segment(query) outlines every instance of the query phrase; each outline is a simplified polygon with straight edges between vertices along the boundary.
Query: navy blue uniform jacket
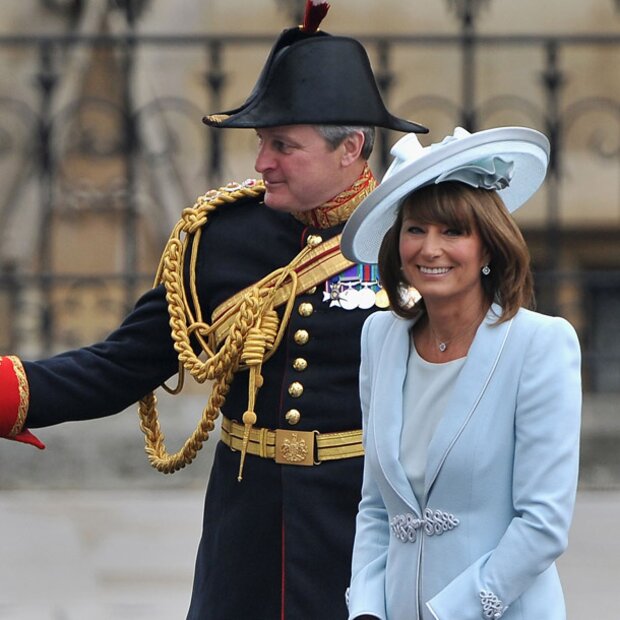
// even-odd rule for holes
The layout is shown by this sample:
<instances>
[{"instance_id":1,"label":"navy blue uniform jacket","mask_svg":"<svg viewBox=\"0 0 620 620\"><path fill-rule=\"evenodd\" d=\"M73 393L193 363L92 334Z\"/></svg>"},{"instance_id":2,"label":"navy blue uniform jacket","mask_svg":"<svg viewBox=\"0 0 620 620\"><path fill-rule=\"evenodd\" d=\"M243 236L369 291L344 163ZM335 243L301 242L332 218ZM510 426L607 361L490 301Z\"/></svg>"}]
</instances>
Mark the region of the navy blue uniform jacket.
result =
<instances>
[{"instance_id":1,"label":"navy blue uniform jacket","mask_svg":"<svg viewBox=\"0 0 620 620\"><path fill-rule=\"evenodd\" d=\"M237 481L239 454L219 442L206 496L202 539L198 550L189 620L335 620L346 618L345 590L348 585L355 516L360 497L362 458L351 458L309 467L283 465L248 454L242 483ZM33 428L104 416L123 410L177 372L178 361L173 349L163 288L159 287L145 294L118 330L101 343L38 362L24 362L31 393L26 426ZM311 302L316 310L307 318L294 311L284 341L263 367L264 386L259 390L255 409L260 427L292 429L283 416L293 406L301 412L301 419L295 429L334 432L361 428L361 418L358 393L359 343L362 324L372 310L335 308L323 300L324 287L320 284L315 291L300 295L296 303ZM341 232L342 225L323 230L309 228L289 214L270 210L254 197L219 207L210 217L203 234L197 270L203 316L210 317L216 307L242 289L289 262L305 246L308 234L320 234L325 241ZM222 413L238 421L247 407L247 371L236 376ZM299 398L290 397L286 388L294 381L301 382L305 390ZM306 345L297 345L292 335L301 328L311 336ZM293 360L300 356L307 360L308 368L300 373L292 367Z\"/></svg>"}]
</instances>

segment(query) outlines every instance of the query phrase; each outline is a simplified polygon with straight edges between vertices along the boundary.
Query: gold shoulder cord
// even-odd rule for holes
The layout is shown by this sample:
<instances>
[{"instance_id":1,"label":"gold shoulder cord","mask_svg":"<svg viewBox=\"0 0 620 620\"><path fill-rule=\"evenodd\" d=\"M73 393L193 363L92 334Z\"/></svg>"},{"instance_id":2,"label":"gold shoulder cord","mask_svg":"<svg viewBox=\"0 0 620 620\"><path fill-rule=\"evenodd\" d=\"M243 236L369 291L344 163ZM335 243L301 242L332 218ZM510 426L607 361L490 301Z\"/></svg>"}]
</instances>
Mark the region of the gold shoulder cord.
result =
<instances>
[{"instance_id":1,"label":"gold shoulder cord","mask_svg":"<svg viewBox=\"0 0 620 620\"><path fill-rule=\"evenodd\" d=\"M233 309L234 318L227 328L227 334L219 349L215 336L221 319L209 324L203 319L196 286L196 263L202 231L210 213L220 206L247 197L261 197L265 191L262 182L249 181L241 185L232 184L199 197L193 207L184 210L181 218L173 230L162 255L153 286L161 284L165 286L173 343L179 359L179 380L175 389L163 388L175 395L182 391L185 370L198 382L213 381L211 394L196 428L178 452L171 454L167 453L156 407L157 401L154 393L147 394L139 403L140 426L145 435L145 450L152 466L162 473L173 473L191 463L214 427L214 423L225 400L235 372L245 368L249 369L248 410L243 414L244 438L238 479L241 480L245 454L251 428L256 421L254 406L256 394L263 381L261 366L277 349L289 320L298 289L298 277L295 269L312 249L308 246L301 251L289 265L273 272L240 295ZM286 301L283 318L279 321L274 305L276 294L285 285L291 289ZM188 252L190 262L188 295L183 275L184 266ZM194 352L190 343L191 335L199 342L205 362Z\"/></svg>"}]
</instances>

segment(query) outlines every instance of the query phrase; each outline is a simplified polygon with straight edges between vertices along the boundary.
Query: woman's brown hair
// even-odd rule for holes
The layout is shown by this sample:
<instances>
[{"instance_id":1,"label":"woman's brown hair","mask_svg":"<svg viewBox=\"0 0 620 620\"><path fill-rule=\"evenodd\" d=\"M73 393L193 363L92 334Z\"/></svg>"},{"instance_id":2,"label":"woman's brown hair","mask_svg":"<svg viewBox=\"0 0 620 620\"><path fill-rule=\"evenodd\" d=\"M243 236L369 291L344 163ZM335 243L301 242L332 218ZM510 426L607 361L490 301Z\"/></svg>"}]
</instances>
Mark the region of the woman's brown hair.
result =
<instances>
[{"instance_id":1,"label":"woman's brown hair","mask_svg":"<svg viewBox=\"0 0 620 620\"><path fill-rule=\"evenodd\" d=\"M498 303L503 309L498 322L503 322L513 317L520 307L532 308L534 304L533 279L530 267L530 254L522 234L496 191L474 188L460 182L446 182L426 186L415 191L405 198L398 210L396 221L385 235L381 245L378 262L381 282L389 298L391 309L402 318L415 318L424 310L423 298L413 305L405 293L410 285L404 280L399 252L399 240L404 216L413 218L422 224L439 223L463 231L466 235L477 231L490 258L489 263L491 270L488 276L480 275L484 293L489 303Z\"/></svg>"}]
</instances>

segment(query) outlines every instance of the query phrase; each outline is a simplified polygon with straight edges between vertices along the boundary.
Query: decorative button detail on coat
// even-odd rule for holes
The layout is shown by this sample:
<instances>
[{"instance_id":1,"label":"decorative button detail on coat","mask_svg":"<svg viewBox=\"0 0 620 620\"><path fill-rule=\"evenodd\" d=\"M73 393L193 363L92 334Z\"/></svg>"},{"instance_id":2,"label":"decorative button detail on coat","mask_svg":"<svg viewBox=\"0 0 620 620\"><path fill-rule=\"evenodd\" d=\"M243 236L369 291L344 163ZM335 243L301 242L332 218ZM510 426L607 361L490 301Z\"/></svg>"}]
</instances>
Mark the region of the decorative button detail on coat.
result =
<instances>
[{"instance_id":1,"label":"decorative button detail on coat","mask_svg":"<svg viewBox=\"0 0 620 620\"><path fill-rule=\"evenodd\" d=\"M289 395L294 398L298 398L303 394L304 388L302 384L298 382L294 382L289 385L288 391Z\"/></svg>"},{"instance_id":2,"label":"decorative button detail on coat","mask_svg":"<svg viewBox=\"0 0 620 620\"><path fill-rule=\"evenodd\" d=\"M314 308L312 304L308 302L304 302L299 305L298 310L299 315L303 317L308 317L312 315L314 311Z\"/></svg>"},{"instance_id":3,"label":"decorative button detail on coat","mask_svg":"<svg viewBox=\"0 0 620 620\"><path fill-rule=\"evenodd\" d=\"M309 235L307 238L307 245L311 247L315 247L322 243L323 241L322 237L318 235Z\"/></svg>"},{"instance_id":4,"label":"decorative button detail on coat","mask_svg":"<svg viewBox=\"0 0 620 620\"><path fill-rule=\"evenodd\" d=\"M309 333L305 330L297 330L294 335L294 340L296 344L301 345L306 345L309 340Z\"/></svg>"},{"instance_id":5,"label":"decorative button detail on coat","mask_svg":"<svg viewBox=\"0 0 620 620\"><path fill-rule=\"evenodd\" d=\"M308 366L308 361L301 357L294 360L292 365L294 370L299 371L297 372L302 372L306 370Z\"/></svg>"},{"instance_id":6,"label":"decorative button detail on coat","mask_svg":"<svg viewBox=\"0 0 620 620\"><path fill-rule=\"evenodd\" d=\"M298 424L301 418L301 413L296 409L289 409L285 415L285 419L290 425L294 425Z\"/></svg>"},{"instance_id":7,"label":"decorative button detail on coat","mask_svg":"<svg viewBox=\"0 0 620 620\"><path fill-rule=\"evenodd\" d=\"M403 542L415 542L417 538L417 530L423 528L425 534L429 536L437 535L438 536L448 531L453 529L459 525L459 520L453 514L438 510L433 511L432 509L426 507L423 518L419 518L411 513L396 515L390 520L390 528L392 533L395 537Z\"/></svg>"},{"instance_id":8,"label":"decorative button detail on coat","mask_svg":"<svg viewBox=\"0 0 620 620\"><path fill-rule=\"evenodd\" d=\"M504 613L509 607L503 605L502 601L494 594L488 591L482 590L480 593L480 597L483 610L483 617L486 619L496 620L502 617Z\"/></svg>"}]
</instances>

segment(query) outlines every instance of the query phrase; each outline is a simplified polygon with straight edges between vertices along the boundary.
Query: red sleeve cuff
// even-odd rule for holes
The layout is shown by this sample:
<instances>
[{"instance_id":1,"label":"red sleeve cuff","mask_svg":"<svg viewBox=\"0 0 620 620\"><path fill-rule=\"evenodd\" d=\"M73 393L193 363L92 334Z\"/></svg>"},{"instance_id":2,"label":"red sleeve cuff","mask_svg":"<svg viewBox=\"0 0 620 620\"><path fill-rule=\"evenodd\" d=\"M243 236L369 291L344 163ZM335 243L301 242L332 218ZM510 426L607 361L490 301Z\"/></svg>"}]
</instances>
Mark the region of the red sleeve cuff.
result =
<instances>
[{"instance_id":1,"label":"red sleeve cuff","mask_svg":"<svg viewBox=\"0 0 620 620\"><path fill-rule=\"evenodd\" d=\"M41 449L45 446L29 431L24 429L29 403L29 387L23 366L19 358L12 356L0 357L0 437L28 443Z\"/></svg>"}]
</instances>

